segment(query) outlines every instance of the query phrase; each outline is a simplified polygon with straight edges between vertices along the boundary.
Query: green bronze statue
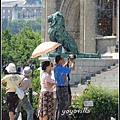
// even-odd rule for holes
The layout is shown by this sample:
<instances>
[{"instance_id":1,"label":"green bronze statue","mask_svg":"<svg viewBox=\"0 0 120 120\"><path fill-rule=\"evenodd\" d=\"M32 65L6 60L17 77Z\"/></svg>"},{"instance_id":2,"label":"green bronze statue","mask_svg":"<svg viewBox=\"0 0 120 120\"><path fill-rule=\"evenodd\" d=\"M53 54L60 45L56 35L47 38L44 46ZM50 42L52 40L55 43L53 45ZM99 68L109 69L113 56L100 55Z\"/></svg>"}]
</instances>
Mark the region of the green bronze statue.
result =
<instances>
[{"instance_id":1,"label":"green bronze statue","mask_svg":"<svg viewBox=\"0 0 120 120\"><path fill-rule=\"evenodd\" d=\"M65 24L63 15L58 11L57 12L47 17L48 23L50 23L49 25L48 34L51 41L61 43L59 44L63 44L61 46L57 48L55 52L57 54L61 54L62 52L62 48L63 45L64 50L65 50L65 53L63 53L64 55L68 54L66 55L73 53L71 54L75 54L78 56L76 57L85 58L99 58L100 56L100 54L96 54L82 53L79 52L78 49L77 45L75 41L72 36L68 33L65 27Z\"/></svg>"}]
</instances>

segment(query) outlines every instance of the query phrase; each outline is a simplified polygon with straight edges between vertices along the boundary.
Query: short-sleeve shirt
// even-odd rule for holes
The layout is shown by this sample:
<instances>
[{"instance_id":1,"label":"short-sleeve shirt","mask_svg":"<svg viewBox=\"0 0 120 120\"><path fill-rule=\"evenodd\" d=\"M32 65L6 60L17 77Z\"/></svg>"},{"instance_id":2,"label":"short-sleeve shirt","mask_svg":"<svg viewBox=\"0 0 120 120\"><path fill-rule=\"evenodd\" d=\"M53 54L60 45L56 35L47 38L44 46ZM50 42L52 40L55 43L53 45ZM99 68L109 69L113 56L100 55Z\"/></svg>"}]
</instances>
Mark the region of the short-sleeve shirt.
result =
<instances>
[{"instance_id":1,"label":"short-sleeve shirt","mask_svg":"<svg viewBox=\"0 0 120 120\"><path fill-rule=\"evenodd\" d=\"M30 79L28 78L24 78L23 80L24 86L19 88L21 89L25 92L23 93L27 93L29 88L32 88L32 84Z\"/></svg>"},{"instance_id":2,"label":"short-sleeve shirt","mask_svg":"<svg viewBox=\"0 0 120 120\"><path fill-rule=\"evenodd\" d=\"M68 68L63 66L59 64L57 64L54 68L54 77L56 81L56 86L68 86L68 80L66 76L66 74L70 74L71 68Z\"/></svg>"},{"instance_id":3,"label":"short-sleeve shirt","mask_svg":"<svg viewBox=\"0 0 120 120\"><path fill-rule=\"evenodd\" d=\"M42 71L40 76L41 84L41 92L46 91L53 92L53 87L49 88L48 86L47 88L46 82L54 83L54 80L52 80L50 75L46 72Z\"/></svg>"},{"instance_id":4,"label":"short-sleeve shirt","mask_svg":"<svg viewBox=\"0 0 120 120\"><path fill-rule=\"evenodd\" d=\"M22 77L20 75L16 74L14 75L10 74L5 76L2 78L3 81L4 79L7 84L7 88L11 88L7 91L5 92L16 92L15 86L11 79L11 77L12 77L16 84L18 86L21 81L22 81Z\"/></svg>"}]
</instances>

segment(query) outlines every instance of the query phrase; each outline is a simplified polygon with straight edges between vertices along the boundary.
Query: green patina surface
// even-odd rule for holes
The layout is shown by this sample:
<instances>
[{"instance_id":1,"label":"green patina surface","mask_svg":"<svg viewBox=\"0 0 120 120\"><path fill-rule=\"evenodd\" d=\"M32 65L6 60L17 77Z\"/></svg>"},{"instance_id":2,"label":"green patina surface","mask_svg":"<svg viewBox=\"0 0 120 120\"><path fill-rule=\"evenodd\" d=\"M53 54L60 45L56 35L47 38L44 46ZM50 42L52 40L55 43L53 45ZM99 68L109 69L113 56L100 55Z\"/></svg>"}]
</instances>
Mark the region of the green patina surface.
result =
<instances>
[{"instance_id":1,"label":"green patina surface","mask_svg":"<svg viewBox=\"0 0 120 120\"><path fill-rule=\"evenodd\" d=\"M98 53L82 53L78 51L78 48L76 43L72 36L68 33L65 27L65 24L63 15L58 11L56 13L52 14L51 15L47 17L48 23L50 23L49 25L48 34L51 41L60 43L61 44L63 45L59 47L56 50L48 55L51 57L55 57L57 54L61 54L65 57L66 57L70 54L76 54L78 58L99 58L102 56ZM63 54L62 51L62 47L63 47L65 51Z\"/></svg>"}]
</instances>

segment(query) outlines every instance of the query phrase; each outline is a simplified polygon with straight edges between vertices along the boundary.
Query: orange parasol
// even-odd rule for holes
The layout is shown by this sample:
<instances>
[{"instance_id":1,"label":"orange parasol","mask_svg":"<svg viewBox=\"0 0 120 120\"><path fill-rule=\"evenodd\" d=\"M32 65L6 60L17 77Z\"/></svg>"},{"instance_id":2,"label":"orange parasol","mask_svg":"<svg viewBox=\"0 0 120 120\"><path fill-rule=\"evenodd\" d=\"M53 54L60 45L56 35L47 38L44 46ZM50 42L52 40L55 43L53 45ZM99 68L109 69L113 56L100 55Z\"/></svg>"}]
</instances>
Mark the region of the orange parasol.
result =
<instances>
[{"instance_id":1,"label":"orange parasol","mask_svg":"<svg viewBox=\"0 0 120 120\"><path fill-rule=\"evenodd\" d=\"M35 58L36 57L47 53L52 51L53 50L54 50L61 45L62 44L60 44L56 42L47 41L49 42L44 42L37 46L34 50L32 54L31 58Z\"/></svg>"}]
</instances>

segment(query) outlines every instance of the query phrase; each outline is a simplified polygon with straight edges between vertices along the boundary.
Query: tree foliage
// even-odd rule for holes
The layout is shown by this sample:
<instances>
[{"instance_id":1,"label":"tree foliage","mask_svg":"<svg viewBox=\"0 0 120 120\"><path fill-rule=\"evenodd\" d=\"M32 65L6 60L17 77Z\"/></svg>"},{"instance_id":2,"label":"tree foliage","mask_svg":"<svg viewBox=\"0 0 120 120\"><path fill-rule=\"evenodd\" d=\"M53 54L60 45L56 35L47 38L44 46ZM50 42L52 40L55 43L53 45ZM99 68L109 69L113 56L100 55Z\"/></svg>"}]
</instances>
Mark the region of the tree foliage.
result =
<instances>
[{"instance_id":1,"label":"tree foliage","mask_svg":"<svg viewBox=\"0 0 120 120\"><path fill-rule=\"evenodd\" d=\"M9 19L6 18L2 19L2 30L5 30L7 28L8 24L8 20Z\"/></svg>"},{"instance_id":2,"label":"tree foliage","mask_svg":"<svg viewBox=\"0 0 120 120\"><path fill-rule=\"evenodd\" d=\"M31 27L27 27L29 28L25 28L20 31L21 32L15 35L9 33L8 30L2 31L2 62L6 60L8 60L8 62L12 62L16 64L17 65L19 65L20 61L24 61L22 62L26 63L32 54L33 50L41 43L41 32L39 31L34 32ZM40 67L39 66L38 58L34 58L36 59L32 59L33 63L36 67Z\"/></svg>"},{"instance_id":3,"label":"tree foliage","mask_svg":"<svg viewBox=\"0 0 120 120\"><path fill-rule=\"evenodd\" d=\"M39 16L35 19L37 20L31 20L25 21L27 20L22 19L11 21L8 22L7 19L3 19L2 22L2 30L8 29L9 32L13 34L17 34L18 33L24 28L31 27L33 31L41 30L41 16Z\"/></svg>"}]
</instances>

